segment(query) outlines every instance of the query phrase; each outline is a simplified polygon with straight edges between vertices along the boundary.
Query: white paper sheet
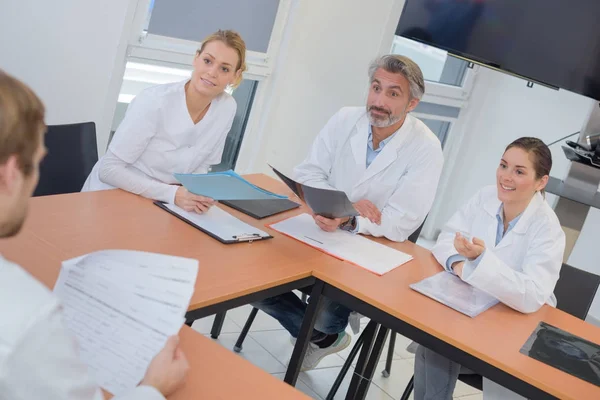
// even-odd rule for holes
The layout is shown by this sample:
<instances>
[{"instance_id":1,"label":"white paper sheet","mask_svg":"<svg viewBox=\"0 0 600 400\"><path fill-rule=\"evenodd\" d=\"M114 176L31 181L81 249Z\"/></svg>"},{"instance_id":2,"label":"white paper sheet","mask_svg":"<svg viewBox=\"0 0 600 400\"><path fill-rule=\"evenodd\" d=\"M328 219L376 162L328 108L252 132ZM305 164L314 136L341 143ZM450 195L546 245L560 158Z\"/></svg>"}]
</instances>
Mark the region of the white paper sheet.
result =
<instances>
[{"instance_id":1,"label":"white paper sheet","mask_svg":"<svg viewBox=\"0 0 600 400\"><path fill-rule=\"evenodd\" d=\"M497 299L463 281L457 276L449 272L444 271L409 286L413 289L470 317L474 317L485 311L499 302Z\"/></svg>"},{"instance_id":2,"label":"white paper sheet","mask_svg":"<svg viewBox=\"0 0 600 400\"><path fill-rule=\"evenodd\" d=\"M188 212L173 204L164 204L167 208L204 229L219 237L224 240L234 240L241 236L258 235L261 237L269 237L269 234L242 221L216 206L210 208L207 212L200 214L193 212Z\"/></svg>"},{"instance_id":3,"label":"white paper sheet","mask_svg":"<svg viewBox=\"0 0 600 400\"><path fill-rule=\"evenodd\" d=\"M360 266L378 275L382 275L411 260L412 256L373 241L361 236L340 230L333 232L326 232L320 229L309 214L301 214L270 226L278 231L326 252L332 255Z\"/></svg>"},{"instance_id":4,"label":"white paper sheet","mask_svg":"<svg viewBox=\"0 0 600 400\"><path fill-rule=\"evenodd\" d=\"M135 387L143 377L148 364L163 346L169 336L177 333L184 322L184 316L193 292L198 265L198 261L148 253L121 251L103 251L64 262L54 291L62 302L66 325L76 337L79 345L81 358L88 365L90 373L97 384L115 395L119 395ZM185 295L164 289L165 285L171 289L182 290Z\"/></svg>"}]
</instances>

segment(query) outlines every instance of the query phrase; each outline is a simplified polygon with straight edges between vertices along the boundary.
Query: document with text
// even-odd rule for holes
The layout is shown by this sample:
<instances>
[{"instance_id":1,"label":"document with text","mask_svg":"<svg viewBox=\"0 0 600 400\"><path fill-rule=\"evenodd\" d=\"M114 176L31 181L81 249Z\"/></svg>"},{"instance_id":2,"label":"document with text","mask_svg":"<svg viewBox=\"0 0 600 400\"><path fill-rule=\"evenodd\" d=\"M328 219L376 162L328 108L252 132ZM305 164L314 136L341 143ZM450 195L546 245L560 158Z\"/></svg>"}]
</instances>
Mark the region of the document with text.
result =
<instances>
[{"instance_id":1,"label":"document with text","mask_svg":"<svg viewBox=\"0 0 600 400\"><path fill-rule=\"evenodd\" d=\"M105 250L63 262L62 269L54 289L63 306L66 326L75 336L79 344L81 358L88 365L91 376L99 386L115 395L121 394L135 387L143 377L151 360L163 347L168 337L177 333L185 321L185 315L194 290L199 261L159 254L121 250Z\"/></svg>"},{"instance_id":2,"label":"document with text","mask_svg":"<svg viewBox=\"0 0 600 400\"><path fill-rule=\"evenodd\" d=\"M378 275L382 275L412 260L412 256L371 240L363 236L340 230L333 232L326 232L320 229L309 214L302 214L271 225L272 229L319 249L337 258L347 261L364 268Z\"/></svg>"}]
</instances>

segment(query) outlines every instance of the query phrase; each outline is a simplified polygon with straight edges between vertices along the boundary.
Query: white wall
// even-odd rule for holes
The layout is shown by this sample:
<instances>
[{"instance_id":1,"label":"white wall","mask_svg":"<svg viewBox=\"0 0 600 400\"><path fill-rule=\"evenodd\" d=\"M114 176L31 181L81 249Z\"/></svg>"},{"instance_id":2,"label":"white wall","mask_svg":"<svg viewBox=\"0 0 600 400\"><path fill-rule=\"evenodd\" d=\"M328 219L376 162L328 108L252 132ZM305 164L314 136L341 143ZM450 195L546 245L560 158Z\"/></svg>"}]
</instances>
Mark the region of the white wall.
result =
<instances>
[{"instance_id":1,"label":"white wall","mask_svg":"<svg viewBox=\"0 0 600 400\"><path fill-rule=\"evenodd\" d=\"M588 98L566 91L557 91L537 85L528 89L524 80L484 68L479 68L467 106L461 113L458 130L453 129L449 137L445 168L436 201L428 219L427 230L430 236L434 236L455 211L463 204L481 187L495 183L495 172L501 156L506 146L515 139L522 136L535 136L548 143L581 129L594 102ZM564 156L559 143L551 147L553 159L552 176L563 179L568 171L569 162ZM554 197L548 193L547 200L553 205Z\"/></svg>"},{"instance_id":2,"label":"white wall","mask_svg":"<svg viewBox=\"0 0 600 400\"><path fill-rule=\"evenodd\" d=\"M267 162L288 172L305 157L314 138L329 118L341 107L352 105L364 105L368 86L367 70L369 63L380 53L390 51L396 25L403 7L403 1L386 0L354 1L350 6L346 0L301 0L294 3L284 35L282 49L275 65L273 74L259 90L269 99L264 107L254 109L243 143L236 169L240 172L268 172Z\"/></svg>"},{"instance_id":3,"label":"white wall","mask_svg":"<svg viewBox=\"0 0 600 400\"><path fill-rule=\"evenodd\" d=\"M137 0L58 0L54 1L20 0L2 4L0 18L0 68L26 82L43 100L47 109L47 124L56 124L95 121L97 129L99 153L103 153L107 142L113 110L116 104L124 62L126 43L134 13Z\"/></svg>"}]
</instances>

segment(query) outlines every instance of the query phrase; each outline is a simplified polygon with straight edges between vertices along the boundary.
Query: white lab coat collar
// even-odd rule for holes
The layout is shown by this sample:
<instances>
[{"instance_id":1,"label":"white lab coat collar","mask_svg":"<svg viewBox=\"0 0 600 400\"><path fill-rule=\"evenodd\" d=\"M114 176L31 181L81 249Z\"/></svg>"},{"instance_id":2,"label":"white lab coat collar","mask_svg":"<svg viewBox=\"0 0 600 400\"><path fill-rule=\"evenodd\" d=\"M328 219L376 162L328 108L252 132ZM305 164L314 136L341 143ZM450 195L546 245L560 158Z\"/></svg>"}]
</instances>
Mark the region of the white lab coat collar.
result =
<instances>
[{"instance_id":1,"label":"white lab coat collar","mask_svg":"<svg viewBox=\"0 0 600 400\"><path fill-rule=\"evenodd\" d=\"M514 239L515 235L522 235L526 234L528 228L531 224L530 221L533 215L535 215L539 207L543 204L544 200L540 192L536 192L532 198L529 204L516 224L513 228L500 242L495 248L498 249L511 245ZM500 200L496 197L494 201L490 201L484 204L485 211L496 220L496 215L501 204ZM488 240L494 238L492 242L493 244L495 242L496 232L496 224L490 224L488 235Z\"/></svg>"},{"instance_id":2,"label":"white lab coat collar","mask_svg":"<svg viewBox=\"0 0 600 400\"><path fill-rule=\"evenodd\" d=\"M351 144L352 150L356 163L360 165L362 163L365 167L364 173L356 185L357 186L368 180L395 162L398 157L398 153L401 149L403 143L409 139L413 133L414 119L408 114L403 124L399 130L395 132L393 138L386 145L367 169L366 164L366 156L370 122L366 111L363 116L356 122L355 129L358 131L351 137Z\"/></svg>"}]
</instances>

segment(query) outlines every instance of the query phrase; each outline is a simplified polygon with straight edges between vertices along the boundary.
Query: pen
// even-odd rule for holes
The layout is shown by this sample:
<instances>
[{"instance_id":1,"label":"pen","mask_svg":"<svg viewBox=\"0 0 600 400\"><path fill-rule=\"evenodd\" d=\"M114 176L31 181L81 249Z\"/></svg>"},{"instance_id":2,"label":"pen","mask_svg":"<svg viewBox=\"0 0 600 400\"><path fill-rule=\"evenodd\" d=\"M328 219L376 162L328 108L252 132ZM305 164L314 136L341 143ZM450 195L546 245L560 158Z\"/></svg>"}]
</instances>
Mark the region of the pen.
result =
<instances>
[{"instance_id":1,"label":"pen","mask_svg":"<svg viewBox=\"0 0 600 400\"><path fill-rule=\"evenodd\" d=\"M318 243L323 244L325 243L322 242L307 236L303 236L306 238Z\"/></svg>"}]
</instances>

